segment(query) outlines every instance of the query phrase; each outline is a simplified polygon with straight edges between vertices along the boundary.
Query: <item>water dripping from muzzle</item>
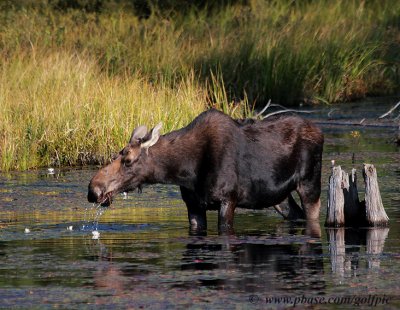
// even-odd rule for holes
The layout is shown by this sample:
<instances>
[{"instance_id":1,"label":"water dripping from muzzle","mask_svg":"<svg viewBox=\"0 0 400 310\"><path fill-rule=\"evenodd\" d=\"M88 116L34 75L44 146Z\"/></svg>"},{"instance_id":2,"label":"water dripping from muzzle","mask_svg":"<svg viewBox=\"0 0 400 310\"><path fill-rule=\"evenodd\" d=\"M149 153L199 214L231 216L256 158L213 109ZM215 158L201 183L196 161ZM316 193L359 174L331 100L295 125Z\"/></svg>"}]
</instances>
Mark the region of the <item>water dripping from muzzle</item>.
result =
<instances>
[{"instance_id":1,"label":"water dripping from muzzle","mask_svg":"<svg viewBox=\"0 0 400 310\"><path fill-rule=\"evenodd\" d=\"M108 210L108 208L99 204L96 208L96 213L94 219L93 226L94 224L94 231L98 231L98 223L100 218L104 213L107 208Z\"/></svg>"},{"instance_id":2,"label":"water dripping from muzzle","mask_svg":"<svg viewBox=\"0 0 400 310\"><path fill-rule=\"evenodd\" d=\"M95 204L95 203L90 207L86 207L84 213L84 222L82 226L82 230L85 231L97 231L100 218L104 213L106 209L109 209L105 206L102 206L101 203Z\"/></svg>"}]
</instances>

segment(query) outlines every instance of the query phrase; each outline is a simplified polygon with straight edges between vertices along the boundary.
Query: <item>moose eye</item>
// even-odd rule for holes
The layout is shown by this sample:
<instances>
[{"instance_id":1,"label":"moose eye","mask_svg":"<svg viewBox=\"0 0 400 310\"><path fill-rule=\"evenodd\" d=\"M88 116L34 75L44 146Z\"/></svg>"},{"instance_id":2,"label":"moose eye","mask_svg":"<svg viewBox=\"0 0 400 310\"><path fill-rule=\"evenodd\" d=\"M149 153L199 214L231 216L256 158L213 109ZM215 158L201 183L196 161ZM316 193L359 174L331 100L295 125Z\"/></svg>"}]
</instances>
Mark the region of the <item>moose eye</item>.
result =
<instances>
[{"instance_id":1,"label":"moose eye","mask_svg":"<svg viewBox=\"0 0 400 310\"><path fill-rule=\"evenodd\" d=\"M132 165L134 161L130 158L126 158L123 160L123 164L126 168L127 167L133 166Z\"/></svg>"},{"instance_id":2,"label":"moose eye","mask_svg":"<svg viewBox=\"0 0 400 310\"><path fill-rule=\"evenodd\" d=\"M131 166L139 160L139 157L134 157L128 156L130 157L125 157L122 162L125 167L129 167Z\"/></svg>"}]
</instances>

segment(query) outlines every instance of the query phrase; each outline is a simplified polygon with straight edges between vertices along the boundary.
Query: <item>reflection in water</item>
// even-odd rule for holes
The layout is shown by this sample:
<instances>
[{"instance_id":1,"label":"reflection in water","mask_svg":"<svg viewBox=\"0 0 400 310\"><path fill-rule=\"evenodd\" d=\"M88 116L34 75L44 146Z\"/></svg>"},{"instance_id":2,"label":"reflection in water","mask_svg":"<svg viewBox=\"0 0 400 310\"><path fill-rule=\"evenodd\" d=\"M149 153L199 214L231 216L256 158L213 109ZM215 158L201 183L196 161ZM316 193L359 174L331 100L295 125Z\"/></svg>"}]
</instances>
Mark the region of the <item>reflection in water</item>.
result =
<instances>
[{"instance_id":1,"label":"reflection in water","mask_svg":"<svg viewBox=\"0 0 400 310\"><path fill-rule=\"evenodd\" d=\"M344 265L345 259L345 250L344 233L345 231L343 227L338 229L328 229L329 243L329 250L331 258L331 268L332 272L338 274L342 276L344 275L345 263Z\"/></svg>"},{"instance_id":2,"label":"reflection in water","mask_svg":"<svg viewBox=\"0 0 400 310\"><path fill-rule=\"evenodd\" d=\"M241 286L245 287L246 291L253 292L255 287L263 287L263 289L270 290L280 289L285 290L295 290L300 287L304 290L311 290L320 291L324 290L326 284L323 278L323 271L322 248L320 242L307 242L298 244L297 243L281 244L259 244L245 243L238 245L235 249L235 260L243 274L252 274L252 276L239 281ZM275 274L277 278L270 276ZM261 275L255 277L253 275Z\"/></svg>"},{"instance_id":3,"label":"reflection in water","mask_svg":"<svg viewBox=\"0 0 400 310\"><path fill-rule=\"evenodd\" d=\"M201 288L220 291L230 291L239 294L251 294L256 292L283 292L287 295L309 292L310 295L319 294L325 295L329 289L327 281L330 277L325 272L324 264L323 241L294 233L296 226L286 227L286 231L278 225L276 234L262 236L252 235L193 237L174 239L168 244L161 242L133 246L131 242L115 245L116 240L106 239L104 243L100 240L85 239L86 259L96 262L92 285L95 290L104 290L115 297L123 299L132 298L138 291L158 289L176 289L191 293ZM389 232L389 228L361 229L327 229L329 243L330 267L335 285L343 285L343 278L361 277L357 270L369 278L365 270L373 270L379 267L384 244ZM96 304L107 304L107 298L102 295L96 298ZM151 304L151 297L147 296L140 302ZM359 263L363 260L367 262L366 267ZM160 258L171 255L170 259L164 260ZM372 280L377 275L371 274Z\"/></svg>"},{"instance_id":4,"label":"reflection in water","mask_svg":"<svg viewBox=\"0 0 400 310\"><path fill-rule=\"evenodd\" d=\"M359 256L362 246L364 246L367 254L368 269L380 268L380 257L383 251L385 241L389 232L389 228L378 228L358 229L348 228L350 229L341 228L331 229L327 229L329 244L329 249L331 261L331 269L334 274L338 275L342 278L346 276L353 276L355 272L359 267Z\"/></svg>"},{"instance_id":5,"label":"reflection in water","mask_svg":"<svg viewBox=\"0 0 400 310\"><path fill-rule=\"evenodd\" d=\"M93 284L94 288L112 290L114 295L122 296L130 290L135 290L153 284L141 282L148 277L159 277L160 285L167 282L172 288L188 290L196 290L200 287L219 290L231 290L247 294L260 291L296 291L301 287L302 291L313 290L317 292L323 292L326 287L323 264L323 252L320 240L310 238L304 235L288 234L278 225L279 234L260 236L230 236L192 237L172 241L175 252L170 252L163 250L163 244L157 244L156 248L149 248L145 253L141 251L119 247L115 248L111 242L113 250L109 250L105 244L100 240L86 239L86 258L97 261L98 265L93 275L94 279ZM157 262L152 259L167 255L174 255L169 262ZM294 227L286 227L293 231Z\"/></svg>"},{"instance_id":6,"label":"reflection in water","mask_svg":"<svg viewBox=\"0 0 400 310\"><path fill-rule=\"evenodd\" d=\"M85 240L85 253L86 258L91 260L98 261L107 261L113 259L109 255L108 251L107 246L102 243L100 239L94 239L89 237L91 236L87 236L84 240Z\"/></svg>"},{"instance_id":7,"label":"reflection in water","mask_svg":"<svg viewBox=\"0 0 400 310\"><path fill-rule=\"evenodd\" d=\"M132 287L125 285L130 282L129 275L125 274L119 264L114 264L113 261L114 257L112 252L109 252L107 248L99 239L95 240L87 238L85 243L86 247L87 259L97 261L93 277L92 283L94 290L106 292L106 297L101 294L96 295L93 304L100 305L106 305L110 303L106 301L109 294L111 294L115 299L125 295Z\"/></svg>"},{"instance_id":8,"label":"reflection in water","mask_svg":"<svg viewBox=\"0 0 400 310\"><path fill-rule=\"evenodd\" d=\"M366 249L367 254L369 254L368 261L368 268L380 268L380 256L382 253L384 248L384 244L389 232L389 228L372 228L367 230L366 241L367 242Z\"/></svg>"}]
</instances>

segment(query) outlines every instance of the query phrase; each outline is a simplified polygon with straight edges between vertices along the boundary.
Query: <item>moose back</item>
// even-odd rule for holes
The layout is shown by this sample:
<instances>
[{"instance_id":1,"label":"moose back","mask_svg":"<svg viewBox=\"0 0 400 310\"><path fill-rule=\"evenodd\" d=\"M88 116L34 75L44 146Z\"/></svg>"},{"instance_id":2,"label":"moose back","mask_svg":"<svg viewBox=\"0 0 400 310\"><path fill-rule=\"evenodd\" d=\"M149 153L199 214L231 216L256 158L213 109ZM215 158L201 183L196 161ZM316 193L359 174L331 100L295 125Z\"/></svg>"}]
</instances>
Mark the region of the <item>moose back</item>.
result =
<instances>
[{"instance_id":1,"label":"moose back","mask_svg":"<svg viewBox=\"0 0 400 310\"><path fill-rule=\"evenodd\" d=\"M320 130L309 121L297 116L281 116L260 121L250 119L236 120L219 111L212 109L200 114L187 127L160 136L161 123L148 132L145 126L140 126L134 130L129 142L112 162L98 171L90 182L88 192L88 201L108 205L117 193L131 191L144 185L157 183L172 184L180 186L182 197L187 207L190 226L192 231L204 231L207 227L206 210L218 210L218 223L220 232L229 231L233 226L234 212L236 207L258 209L273 206L282 202L293 191L297 191L308 221L317 221L319 216L321 184L321 163L324 138Z\"/></svg>"}]
</instances>

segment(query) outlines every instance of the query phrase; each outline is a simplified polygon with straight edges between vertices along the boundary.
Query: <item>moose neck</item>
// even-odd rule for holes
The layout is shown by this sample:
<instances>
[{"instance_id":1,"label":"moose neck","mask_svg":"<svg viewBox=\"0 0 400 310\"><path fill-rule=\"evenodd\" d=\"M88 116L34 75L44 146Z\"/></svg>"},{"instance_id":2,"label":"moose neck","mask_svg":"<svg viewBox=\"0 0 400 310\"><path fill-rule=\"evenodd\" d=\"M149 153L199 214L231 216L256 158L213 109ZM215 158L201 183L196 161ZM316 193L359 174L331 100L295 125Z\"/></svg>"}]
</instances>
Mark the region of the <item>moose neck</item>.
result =
<instances>
[{"instance_id":1,"label":"moose neck","mask_svg":"<svg viewBox=\"0 0 400 310\"><path fill-rule=\"evenodd\" d=\"M149 149L149 163L152 167L152 172L148 179L148 183L156 183L171 184L183 186L189 189L194 189L197 179L198 164L200 163L202 146L195 142L199 140L194 138L194 134L189 133L183 134L179 134L179 132L173 132L171 133L160 137L158 142L154 146Z\"/></svg>"}]
</instances>

